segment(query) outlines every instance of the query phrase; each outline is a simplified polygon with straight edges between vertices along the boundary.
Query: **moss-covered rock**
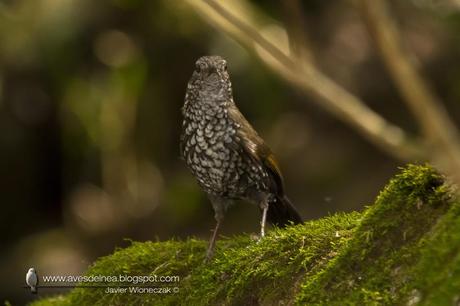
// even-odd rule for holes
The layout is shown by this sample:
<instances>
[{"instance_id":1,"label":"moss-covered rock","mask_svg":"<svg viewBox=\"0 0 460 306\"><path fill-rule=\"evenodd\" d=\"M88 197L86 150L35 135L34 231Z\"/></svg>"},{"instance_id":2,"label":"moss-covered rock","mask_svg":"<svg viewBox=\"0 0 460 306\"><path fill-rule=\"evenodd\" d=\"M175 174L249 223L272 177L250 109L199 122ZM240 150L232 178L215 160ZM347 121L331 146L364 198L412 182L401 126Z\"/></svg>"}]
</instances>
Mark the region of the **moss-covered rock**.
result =
<instances>
[{"instance_id":1,"label":"moss-covered rock","mask_svg":"<svg viewBox=\"0 0 460 306\"><path fill-rule=\"evenodd\" d=\"M149 284L153 286L178 287L180 292L168 294L106 294L103 288L78 288L63 296L35 301L34 306L57 305L272 305L393 305L397 304L416 305L457 305L460 300L460 204L441 177L431 167L410 165L394 178L381 193L374 204L361 213L338 214L285 229L273 229L260 243L244 235L218 241L215 258L209 263L203 262L207 242L199 240L134 243L128 248L115 251L112 255L99 259L88 270L87 275L180 275L180 283Z\"/></svg>"}]
</instances>

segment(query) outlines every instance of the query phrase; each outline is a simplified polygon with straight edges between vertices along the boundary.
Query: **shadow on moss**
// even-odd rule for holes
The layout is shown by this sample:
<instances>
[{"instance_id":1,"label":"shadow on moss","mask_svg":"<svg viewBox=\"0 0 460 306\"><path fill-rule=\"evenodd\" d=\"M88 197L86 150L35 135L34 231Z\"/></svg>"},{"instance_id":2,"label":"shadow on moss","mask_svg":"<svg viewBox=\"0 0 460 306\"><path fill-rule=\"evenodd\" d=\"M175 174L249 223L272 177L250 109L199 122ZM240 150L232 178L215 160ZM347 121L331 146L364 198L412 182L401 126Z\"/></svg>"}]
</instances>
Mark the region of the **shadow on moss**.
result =
<instances>
[{"instance_id":1,"label":"shadow on moss","mask_svg":"<svg viewBox=\"0 0 460 306\"><path fill-rule=\"evenodd\" d=\"M246 236L239 236L218 241L215 259L207 264L203 264L206 242L197 240L134 243L128 248L118 250L112 255L99 259L88 270L87 275L180 275L180 282L173 285L179 288L179 292L174 294L105 294L103 288L94 289L78 288L63 296L35 301L34 305L222 305L243 305L304 304L348 305L366 304L383 305L405 304L414 305L447 305L460 302L460 206L441 176L428 166L409 165L389 183L377 198L376 203L361 213L338 214L285 229L273 229L260 244Z\"/></svg>"}]
</instances>

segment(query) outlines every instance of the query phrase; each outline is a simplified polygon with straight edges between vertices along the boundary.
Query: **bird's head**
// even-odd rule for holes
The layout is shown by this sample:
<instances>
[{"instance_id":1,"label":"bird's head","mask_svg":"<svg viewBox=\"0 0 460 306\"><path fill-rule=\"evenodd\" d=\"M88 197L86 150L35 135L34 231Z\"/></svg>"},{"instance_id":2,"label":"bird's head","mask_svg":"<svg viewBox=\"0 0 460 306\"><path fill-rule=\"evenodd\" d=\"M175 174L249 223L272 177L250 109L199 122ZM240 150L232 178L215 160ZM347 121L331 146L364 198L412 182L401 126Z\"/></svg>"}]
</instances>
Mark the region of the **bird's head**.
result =
<instances>
[{"instance_id":1,"label":"bird's head","mask_svg":"<svg viewBox=\"0 0 460 306\"><path fill-rule=\"evenodd\" d=\"M196 66L189 83L188 90L192 92L199 100L221 101L225 100L228 101L232 99L232 92L230 79L227 70L227 64L226 60L219 56L202 56L196 62Z\"/></svg>"},{"instance_id":2,"label":"bird's head","mask_svg":"<svg viewBox=\"0 0 460 306\"><path fill-rule=\"evenodd\" d=\"M28 272L32 273L36 273L35 268L29 268Z\"/></svg>"}]
</instances>

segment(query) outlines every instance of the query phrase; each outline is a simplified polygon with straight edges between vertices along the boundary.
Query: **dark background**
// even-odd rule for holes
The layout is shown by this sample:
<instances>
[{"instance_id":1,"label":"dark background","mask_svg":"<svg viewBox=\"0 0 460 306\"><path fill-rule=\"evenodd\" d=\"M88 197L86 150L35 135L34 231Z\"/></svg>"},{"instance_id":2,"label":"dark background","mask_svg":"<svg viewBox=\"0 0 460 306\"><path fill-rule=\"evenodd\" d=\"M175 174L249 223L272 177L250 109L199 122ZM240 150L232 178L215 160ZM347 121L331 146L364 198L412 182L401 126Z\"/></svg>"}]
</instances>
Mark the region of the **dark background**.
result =
<instances>
[{"instance_id":1,"label":"dark background","mask_svg":"<svg viewBox=\"0 0 460 306\"><path fill-rule=\"evenodd\" d=\"M134 240L162 240L194 236L207 239L214 224L212 207L179 157L180 112L187 82L194 68L194 61L202 55L217 54L227 59L237 105L276 154L284 174L288 194L306 220L317 218L339 211L358 210L372 202L401 163L369 143L348 126L337 120L286 83L249 52L207 23L182 1L17 0L0 2L0 199L2 203L0 218L1 245L0 250L0 299L20 303L32 297L23 288L26 270L33 265L41 274L81 274L96 257L109 254L116 248L128 245L126 238ZM361 16L350 1L315 1L303 2L303 11L316 62L323 71L390 121L413 133L418 130L374 48ZM460 7L456 1L396 1L392 8L400 23L405 44L417 55L421 70L445 104L457 124L460 117ZM257 208L246 203L239 203L228 212L222 231L224 235L258 232L259 213ZM253 1L258 8L279 23L283 23L285 16L279 1Z\"/></svg>"}]
</instances>

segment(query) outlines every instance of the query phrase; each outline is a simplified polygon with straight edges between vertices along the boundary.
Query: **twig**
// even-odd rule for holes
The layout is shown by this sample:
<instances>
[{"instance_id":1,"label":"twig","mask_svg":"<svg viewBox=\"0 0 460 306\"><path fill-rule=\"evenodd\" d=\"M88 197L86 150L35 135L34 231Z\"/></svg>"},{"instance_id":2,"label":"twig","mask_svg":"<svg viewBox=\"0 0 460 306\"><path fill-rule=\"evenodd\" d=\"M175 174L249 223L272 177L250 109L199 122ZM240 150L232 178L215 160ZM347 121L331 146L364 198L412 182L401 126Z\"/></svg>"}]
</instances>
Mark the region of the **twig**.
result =
<instances>
[{"instance_id":1,"label":"twig","mask_svg":"<svg viewBox=\"0 0 460 306\"><path fill-rule=\"evenodd\" d=\"M282 0L281 4L283 8L285 18L284 18L289 38L290 49L291 53L290 54L300 59L303 59L307 61L312 62L314 59L313 53L310 46L309 36L307 35L306 28L306 21L304 17L302 3L298 0Z\"/></svg>"},{"instance_id":2,"label":"twig","mask_svg":"<svg viewBox=\"0 0 460 306\"><path fill-rule=\"evenodd\" d=\"M223 6L224 2L219 2L211 0L189 0L188 2L206 19L238 41L257 53L261 58L287 80L307 93L319 98L313 100L320 106L354 128L370 141L381 149L395 157L403 160L418 159L423 157L423 150L420 144L410 140L402 129L390 123L369 108L358 98L327 77L312 64L294 57L290 57L278 48L276 43L269 40L262 35L260 30L247 19L243 21ZM307 63L301 66L297 63ZM260 49L264 52L256 52Z\"/></svg>"},{"instance_id":3,"label":"twig","mask_svg":"<svg viewBox=\"0 0 460 306\"><path fill-rule=\"evenodd\" d=\"M373 38L390 74L408 106L419 124L427 141L430 158L435 163L443 170L455 176L460 182L460 144L456 127L449 117L439 98L431 91L429 85L419 74L413 62L414 56L409 50L404 48L395 20L390 16L389 9L384 0L359 0L360 7L366 19Z\"/></svg>"}]
</instances>

